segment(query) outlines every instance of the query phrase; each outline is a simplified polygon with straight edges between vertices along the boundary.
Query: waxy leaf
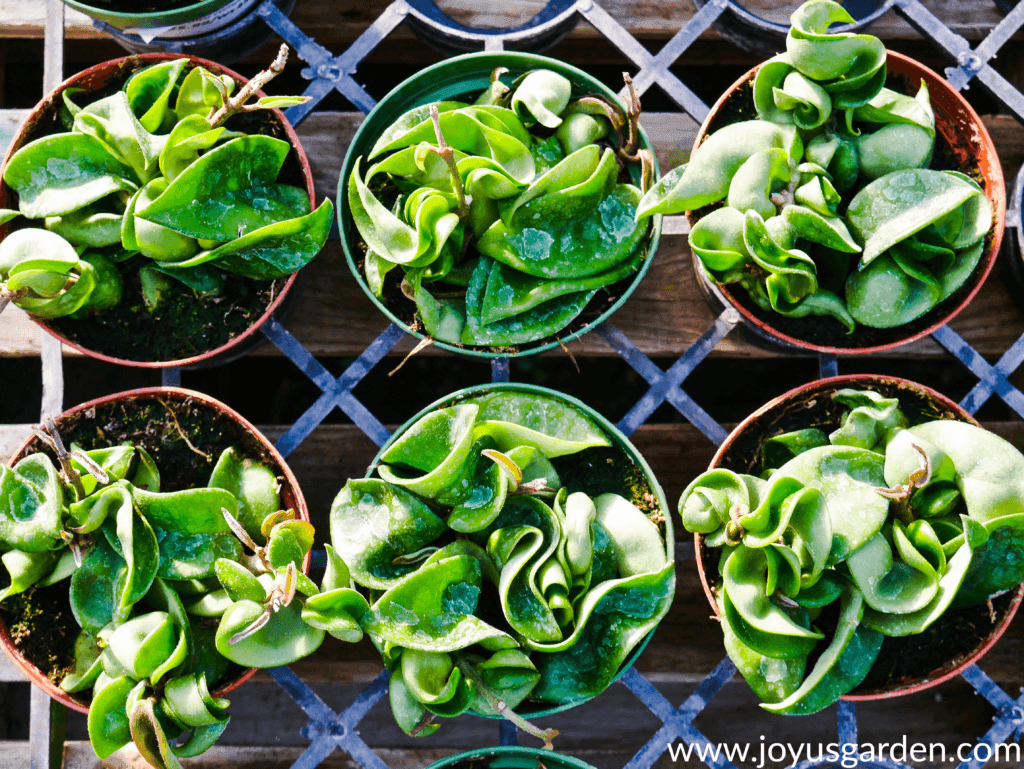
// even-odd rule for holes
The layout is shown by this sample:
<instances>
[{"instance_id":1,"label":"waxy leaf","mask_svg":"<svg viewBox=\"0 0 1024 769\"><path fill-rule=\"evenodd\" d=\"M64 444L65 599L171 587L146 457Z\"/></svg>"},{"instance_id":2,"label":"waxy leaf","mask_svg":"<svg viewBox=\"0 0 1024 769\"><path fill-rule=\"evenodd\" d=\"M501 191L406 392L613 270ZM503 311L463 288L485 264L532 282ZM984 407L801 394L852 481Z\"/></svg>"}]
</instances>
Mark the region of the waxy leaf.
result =
<instances>
[{"instance_id":1,"label":"waxy leaf","mask_svg":"<svg viewBox=\"0 0 1024 769\"><path fill-rule=\"evenodd\" d=\"M331 539L338 555L344 561L356 583L376 590L385 590L397 584L408 573L415 570L415 565L395 563L395 559L420 550L440 537L446 530L445 524L422 501L403 489L375 479L349 480L331 505Z\"/></svg>"},{"instance_id":2,"label":"waxy leaf","mask_svg":"<svg viewBox=\"0 0 1024 769\"><path fill-rule=\"evenodd\" d=\"M265 612L264 605L247 600L242 600L233 604L223 615L216 634L216 649L222 656L244 667L271 667L290 664L309 655L319 647L325 636L324 630L304 623L301 616L301 601L294 600L288 605L272 613L268 622L253 634L234 643L230 643L231 639L247 628Z\"/></svg>"},{"instance_id":3,"label":"waxy leaf","mask_svg":"<svg viewBox=\"0 0 1024 769\"><path fill-rule=\"evenodd\" d=\"M633 220L641 192L631 185L617 185L610 193L589 209L590 214L582 216L565 203L560 203L558 210L544 214L533 214L529 203L519 209L517 221L522 223L508 227L500 220L492 225L477 243L480 252L529 275L546 278L576 278L599 274L626 260L639 245L647 231Z\"/></svg>"},{"instance_id":4,"label":"waxy leaf","mask_svg":"<svg viewBox=\"0 0 1024 769\"><path fill-rule=\"evenodd\" d=\"M125 84L124 89L132 110L145 130L153 134L166 133L174 124L177 117L168 104L188 63L188 59L182 58L152 65L133 74Z\"/></svg>"},{"instance_id":5,"label":"waxy leaf","mask_svg":"<svg viewBox=\"0 0 1024 769\"><path fill-rule=\"evenodd\" d=\"M94 695L88 714L88 732L92 747L98 758L105 759L133 740L126 710L128 695L136 685L135 681L125 675L110 681Z\"/></svg>"},{"instance_id":6,"label":"waxy leaf","mask_svg":"<svg viewBox=\"0 0 1024 769\"><path fill-rule=\"evenodd\" d=\"M459 340L464 344L500 345L524 344L555 333L566 326L581 313L597 292L596 290L577 292L549 299L523 313L486 324L482 321L483 308L493 263L488 257L480 257L476 263L466 295L465 319Z\"/></svg>"},{"instance_id":7,"label":"waxy leaf","mask_svg":"<svg viewBox=\"0 0 1024 769\"><path fill-rule=\"evenodd\" d=\"M840 697L863 680L877 656L883 639L881 635L858 627L865 608L863 598L855 588L848 586L841 597L839 622L831 641L799 688L779 703L761 704L763 708L773 713L804 714L816 712L834 703Z\"/></svg>"},{"instance_id":8,"label":"waxy leaf","mask_svg":"<svg viewBox=\"0 0 1024 769\"><path fill-rule=\"evenodd\" d=\"M860 548L847 556L846 562L855 583L862 593L865 602L870 608L889 614L910 614L926 607L939 592L939 582L933 568L930 573L914 568L907 560L894 560L890 545L882 534L878 532Z\"/></svg>"},{"instance_id":9,"label":"waxy leaf","mask_svg":"<svg viewBox=\"0 0 1024 769\"><path fill-rule=\"evenodd\" d=\"M926 227L960 206L972 197L981 194L975 186L957 176L948 173L926 169L917 169L898 172L882 177L863 188L851 201L847 211L847 220L855 237L865 244L860 269L865 268L892 246Z\"/></svg>"},{"instance_id":10,"label":"waxy leaf","mask_svg":"<svg viewBox=\"0 0 1024 769\"><path fill-rule=\"evenodd\" d=\"M884 458L879 454L855 447L829 446L808 450L784 465L777 472L794 478L822 492L831 521L833 533L833 545L829 561L837 562L860 547L879 531L888 514L889 502L873 489L885 486L883 470Z\"/></svg>"},{"instance_id":11,"label":"waxy leaf","mask_svg":"<svg viewBox=\"0 0 1024 769\"><path fill-rule=\"evenodd\" d=\"M467 398L460 403L480 406L475 428L475 435L488 435L495 439L500 451L507 452L518 446L532 446L549 459L578 452L590 447L609 446L610 442L604 431L574 407L561 401L535 393L500 392Z\"/></svg>"},{"instance_id":12,"label":"waxy leaf","mask_svg":"<svg viewBox=\"0 0 1024 769\"><path fill-rule=\"evenodd\" d=\"M788 641L796 638L795 647L800 648L800 639L818 639L823 637L822 633L805 628L796 622L772 601L766 591L770 556L764 549L740 548L729 555L723 567L724 593L742 621L757 631L777 637L783 637ZM755 646L756 650L764 654L768 652ZM731 623L735 632L739 625Z\"/></svg>"},{"instance_id":13,"label":"waxy leaf","mask_svg":"<svg viewBox=\"0 0 1024 769\"><path fill-rule=\"evenodd\" d=\"M17 550L13 550L3 554L0 558L10 580L10 584L0 592L0 602L11 596L22 592L31 587L49 572L58 559L57 553L51 551L33 552L27 553Z\"/></svg>"},{"instance_id":14,"label":"waxy leaf","mask_svg":"<svg viewBox=\"0 0 1024 769\"><path fill-rule=\"evenodd\" d=\"M150 180L158 171L157 162L166 139L152 134L143 127L133 113L127 95L124 91L119 91L87 106L75 116L73 129L75 133L93 136L103 144L111 156L133 170L135 178L144 183Z\"/></svg>"},{"instance_id":15,"label":"waxy leaf","mask_svg":"<svg viewBox=\"0 0 1024 769\"><path fill-rule=\"evenodd\" d=\"M386 481L423 496L432 497L455 482L473 442L473 427L479 408L473 405L464 404L426 414L381 453L379 474Z\"/></svg>"},{"instance_id":16,"label":"waxy leaf","mask_svg":"<svg viewBox=\"0 0 1024 769\"><path fill-rule=\"evenodd\" d=\"M495 529L487 539L487 551L501 572L498 591L505 618L525 645L551 643L563 641L563 633L544 589L542 574L550 559L554 558L561 539L561 525L556 513L542 501L533 497L517 497L509 500L493 525Z\"/></svg>"},{"instance_id":17,"label":"waxy leaf","mask_svg":"<svg viewBox=\"0 0 1024 769\"><path fill-rule=\"evenodd\" d=\"M218 107L223 105L225 98L231 95L237 84L233 77L226 75L218 76L201 66L196 66L186 75L182 82L175 100L175 110L178 120L184 120L194 114L208 119Z\"/></svg>"},{"instance_id":18,"label":"waxy leaf","mask_svg":"<svg viewBox=\"0 0 1024 769\"><path fill-rule=\"evenodd\" d=\"M570 637L553 647L540 647L545 653L533 656L541 679L531 692L531 697L544 701L563 703L580 701L599 694L607 688L631 652L668 612L675 587L674 565L670 562L657 572L601 582L587 594L577 610L576 630Z\"/></svg>"},{"instance_id":19,"label":"waxy leaf","mask_svg":"<svg viewBox=\"0 0 1024 769\"><path fill-rule=\"evenodd\" d=\"M494 652L487 660L470 657L471 662L486 687L510 708L515 709L531 692L540 679L540 675L535 665L528 656L518 649L507 649ZM484 715L499 715L482 694L478 693L472 705L472 711Z\"/></svg>"},{"instance_id":20,"label":"waxy leaf","mask_svg":"<svg viewBox=\"0 0 1024 769\"><path fill-rule=\"evenodd\" d=\"M1017 515L1024 507L1024 485L1024 458L1005 440L981 428L965 423L949 421L938 421L921 424L909 429L911 433L934 445L951 459L958 475L958 484L970 517L984 524L1002 517Z\"/></svg>"},{"instance_id":21,"label":"waxy leaf","mask_svg":"<svg viewBox=\"0 0 1024 769\"><path fill-rule=\"evenodd\" d=\"M267 136L253 135L234 139L206 153L175 178L153 202L136 208L136 216L193 237L219 241L229 241L261 227L304 214L309 208L304 191L275 182L290 148L287 142Z\"/></svg>"},{"instance_id":22,"label":"waxy leaf","mask_svg":"<svg viewBox=\"0 0 1024 769\"><path fill-rule=\"evenodd\" d=\"M744 121L726 126L710 135L695 152L690 161L667 175L645 195L638 205L637 220L657 213L668 214L697 209L723 199L727 196L732 178L737 171L752 155L765 149L778 148L785 150L792 163L798 163L803 154L803 143L794 126L783 126L763 121Z\"/></svg>"},{"instance_id":23,"label":"waxy leaf","mask_svg":"<svg viewBox=\"0 0 1024 769\"><path fill-rule=\"evenodd\" d=\"M529 72L516 87L510 104L511 108L527 127L537 122L547 128L557 128L562 122L560 116L568 105L571 94L571 84L567 78L549 70L540 69Z\"/></svg>"},{"instance_id":24,"label":"waxy leaf","mask_svg":"<svg viewBox=\"0 0 1024 769\"><path fill-rule=\"evenodd\" d=\"M474 616L481 589L481 571L478 563L473 557L457 556L432 563L407 576L382 595L364 616L362 624L365 631L399 646L426 651L452 652L477 643L490 650L515 647L516 643L512 637Z\"/></svg>"},{"instance_id":25,"label":"waxy leaf","mask_svg":"<svg viewBox=\"0 0 1024 769\"><path fill-rule=\"evenodd\" d=\"M30 143L14 154L4 172L4 180L19 193L19 207L22 214L31 219L68 214L111 194L120 191L134 192L139 187L134 171L110 154L103 142L90 135L79 133L49 135Z\"/></svg>"},{"instance_id":26,"label":"waxy leaf","mask_svg":"<svg viewBox=\"0 0 1024 769\"><path fill-rule=\"evenodd\" d=\"M112 621L116 600L116 583L121 573L125 568L125 562L108 543L105 537L96 537L93 546L84 557L82 564L72 575L70 587L70 602L73 615L81 627L96 634Z\"/></svg>"},{"instance_id":27,"label":"waxy leaf","mask_svg":"<svg viewBox=\"0 0 1024 769\"><path fill-rule=\"evenodd\" d=\"M261 531L261 525L267 516L281 509L279 486L274 472L265 466L242 457L233 446L222 451L206 486L228 490L237 500L237 518L249 534L258 544L262 543L264 536Z\"/></svg>"},{"instance_id":28,"label":"waxy leaf","mask_svg":"<svg viewBox=\"0 0 1024 769\"><path fill-rule=\"evenodd\" d=\"M103 649L97 636L84 629L75 640L74 651L74 660L72 669L60 682L61 691L72 693L84 690L92 687L102 671L102 666L100 657Z\"/></svg>"},{"instance_id":29,"label":"waxy leaf","mask_svg":"<svg viewBox=\"0 0 1024 769\"><path fill-rule=\"evenodd\" d=\"M333 219L333 204L326 199L313 213L262 226L210 251L204 251L189 259L165 265L165 269L176 270L192 268L209 263L220 269L258 280L271 280L288 276L305 266L319 253L328 237Z\"/></svg>"},{"instance_id":30,"label":"waxy leaf","mask_svg":"<svg viewBox=\"0 0 1024 769\"><path fill-rule=\"evenodd\" d=\"M132 678L139 680L145 679L174 652L178 641L177 633L174 623L166 612L157 611L135 617L128 621L117 626L110 638L108 647L119 662Z\"/></svg>"},{"instance_id":31,"label":"waxy leaf","mask_svg":"<svg viewBox=\"0 0 1024 769\"><path fill-rule=\"evenodd\" d=\"M63 500L62 486L50 459L42 454L32 454L19 461L13 469L0 465L0 538L7 546L26 552L38 552L50 550L60 539L60 519Z\"/></svg>"},{"instance_id":32,"label":"waxy leaf","mask_svg":"<svg viewBox=\"0 0 1024 769\"><path fill-rule=\"evenodd\" d=\"M807 657L797 657L793 659L780 659L764 656L742 643L736 635L729 622L721 622L725 647L729 657L755 693L763 702L772 703L780 702L797 690L804 678L807 661ZM719 597L720 612L724 614L721 596Z\"/></svg>"},{"instance_id":33,"label":"waxy leaf","mask_svg":"<svg viewBox=\"0 0 1024 769\"><path fill-rule=\"evenodd\" d=\"M893 613L870 607L866 610L863 620L864 625L887 636L903 636L921 633L940 617L950 607L963 583L967 572L972 563L972 549L966 545L961 547L950 560L946 571L937 582L937 590L931 600L925 605L912 612Z\"/></svg>"}]
</instances>

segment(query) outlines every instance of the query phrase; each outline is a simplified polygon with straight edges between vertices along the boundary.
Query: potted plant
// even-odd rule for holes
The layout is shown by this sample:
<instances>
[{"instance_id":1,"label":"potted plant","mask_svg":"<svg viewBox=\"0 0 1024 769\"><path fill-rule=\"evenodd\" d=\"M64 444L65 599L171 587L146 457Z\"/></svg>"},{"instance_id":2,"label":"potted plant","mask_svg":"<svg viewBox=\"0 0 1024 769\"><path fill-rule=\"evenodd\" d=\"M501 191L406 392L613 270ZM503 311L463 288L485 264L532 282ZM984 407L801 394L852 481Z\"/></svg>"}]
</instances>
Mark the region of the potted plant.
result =
<instances>
[{"instance_id":1,"label":"potted plant","mask_svg":"<svg viewBox=\"0 0 1024 769\"><path fill-rule=\"evenodd\" d=\"M129 365L178 366L207 360L252 334L281 303L295 279L295 272L320 252L333 218L329 200L313 211L313 179L297 137L277 107L298 103L299 98L262 96L258 89L283 69L288 50L284 46L272 66L249 82L209 61L163 54L113 60L85 71L66 81L36 107L8 150L0 192L0 217L10 231L0 244L0 294L37 318L44 328L65 343L97 358Z\"/></svg>"},{"instance_id":2,"label":"potted plant","mask_svg":"<svg viewBox=\"0 0 1024 769\"><path fill-rule=\"evenodd\" d=\"M860 375L821 380L776 398L742 422L719 449L708 471L689 484L678 504L685 528L694 532L702 583L721 622L729 655L770 712L802 714L818 711L840 698L867 699L898 696L935 685L954 676L978 660L1006 629L1023 597L1024 507L1019 490L1024 474L1024 458L1010 443L986 431L956 404L928 388L901 379Z\"/></svg>"},{"instance_id":3,"label":"potted plant","mask_svg":"<svg viewBox=\"0 0 1024 769\"><path fill-rule=\"evenodd\" d=\"M89 740L102 759L132 740L154 768L179 767L178 758L200 754L213 744L227 725L229 702L221 698L261 668L289 663L317 649L326 632L301 620L306 601L321 591L306 578L313 533L305 503L293 475L272 445L240 415L205 395L175 388L151 388L110 396L76 407L36 432L0 471L0 525L5 583L0 599L0 641L8 655L30 680L64 705L88 714Z\"/></svg>"},{"instance_id":4,"label":"potted plant","mask_svg":"<svg viewBox=\"0 0 1024 769\"><path fill-rule=\"evenodd\" d=\"M440 727L434 720L467 712L509 719L549 745L557 731L536 729L522 715L549 716L597 695L629 668L670 606L674 591L673 535L662 490L638 451L606 419L576 400L541 387L508 383L467 388L429 406L400 428L378 454L367 477L348 481L331 506L331 557L344 562L353 583L367 598L368 611L350 613L378 648L391 675L390 701L397 723L407 734L425 736Z\"/></svg>"},{"instance_id":5,"label":"potted plant","mask_svg":"<svg viewBox=\"0 0 1024 769\"><path fill-rule=\"evenodd\" d=\"M736 308L757 333L786 345L833 353L872 353L920 338L951 319L970 301L993 266L1002 236L1005 211L1004 181L994 146L978 115L943 78L909 58L888 50L873 36L826 32L830 24L854 21L842 7L831 0L808 0L793 13L786 51L744 75L717 102L699 131L690 162L668 173L642 202L639 216L686 211L692 225L689 240L700 280Z\"/></svg>"},{"instance_id":6,"label":"potted plant","mask_svg":"<svg viewBox=\"0 0 1024 769\"><path fill-rule=\"evenodd\" d=\"M338 188L339 225L349 267L367 295L394 322L421 339L458 352L503 357L541 352L578 336L608 316L626 300L650 264L660 233L660 218L638 225L629 219L657 171L650 143L639 124L640 104L634 94L627 106L610 89L580 70L548 58L524 53L469 53L425 69L398 86L381 101L359 129L346 155Z\"/></svg>"}]
</instances>

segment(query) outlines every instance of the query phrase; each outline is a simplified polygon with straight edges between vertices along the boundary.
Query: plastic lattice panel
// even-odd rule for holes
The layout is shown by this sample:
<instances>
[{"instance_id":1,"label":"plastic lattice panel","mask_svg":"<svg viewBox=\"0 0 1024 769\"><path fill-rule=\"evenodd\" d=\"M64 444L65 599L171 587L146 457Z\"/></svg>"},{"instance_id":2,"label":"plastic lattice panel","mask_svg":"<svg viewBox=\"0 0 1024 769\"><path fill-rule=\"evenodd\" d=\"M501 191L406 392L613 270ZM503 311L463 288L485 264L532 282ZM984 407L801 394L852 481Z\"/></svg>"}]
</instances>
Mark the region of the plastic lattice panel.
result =
<instances>
[{"instance_id":1,"label":"plastic lattice panel","mask_svg":"<svg viewBox=\"0 0 1024 769\"><path fill-rule=\"evenodd\" d=\"M272 0L266 0L254 11L309 64L303 71L311 101L286 112L293 125L300 122L335 89L366 114L377 103L353 77L360 62L398 26L406 23L441 52L545 48L569 32L580 19L588 21L640 69L633 81L640 94L656 84L698 123L705 119L709 109L669 68L709 27L728 30L728 38L755 50L760 36L785 33L732 0L697 0L701 10L656 54L652 54L594 0L553 0L530 22L509 30L472 30L452 21L427 0L395 0L349 48L337 56L304 34ZM1018 3L976 48L948 28L918 0L848 0L860 27L886 13L898 13L952 61L945 78L958 90L977 83L1024 123L1024 95L1015 89L988 63L1024 23L1024 3ZM264 325L263 333L323 392L276 444L286 457L337 407L379 445L389 438L388 430L353 394L353 389L405 335L395 324L390 326L337 378L276 321ZM616 426L629 436L663 404L669 403L716 445L728 434L682 387L690 374L740 321L738 312L728 307L693 345L667 370L662 370L616 327L607 321L594 331L648 383L649 389ZM313 769L337 748L345 751L365 769L388 769L357 733L357 725L387 692L388 674L384 671L343 712L335 712L289 669L284 667L268 671L311 719L302 734L311 741L292 769ZM671 741L679 740L693 746L712 746L692 722L737 670L726 657L678 708L641 674L632 668L621 680L663 724L627 764L627 769L649 769L662 755ZM1024 394L1010 383L1009 376L1024 363L1024 335L992 366L956 332L944 325L932 336L980 380L960 404L973 414L994 394L1024 418ZM997 710L993 725L975 746L993 746L1019 736L1024 726L1024 695L1015 700L975 665L961 676ZM836 708L839 745L857 745L857 712L851 702L839 702ZM44 367L48 372L44 408L59 405L61 388L59 352L44 350ZM1021 244L1023 170L1017 180L1006 228L1016 230L1014 240ZM508 358L492 360L492 381L508 381L510 373ZM818 359L822 377L838 374L838 359L824 354ZM515 726L502 720L499 729L500 744L516 744ZM180 374L174 370L164 372L164 384L178 384ZM959 765L962 769L981 766L988 761L975 757ZM889 760L866 762L862 765L899 767L903 765ZM717 769L733 766L722 757L706 762ZM679 221L667 224L667 231L684 232ZM829 765L804 761L799 769Z\"/></svg>"}]
</instances>

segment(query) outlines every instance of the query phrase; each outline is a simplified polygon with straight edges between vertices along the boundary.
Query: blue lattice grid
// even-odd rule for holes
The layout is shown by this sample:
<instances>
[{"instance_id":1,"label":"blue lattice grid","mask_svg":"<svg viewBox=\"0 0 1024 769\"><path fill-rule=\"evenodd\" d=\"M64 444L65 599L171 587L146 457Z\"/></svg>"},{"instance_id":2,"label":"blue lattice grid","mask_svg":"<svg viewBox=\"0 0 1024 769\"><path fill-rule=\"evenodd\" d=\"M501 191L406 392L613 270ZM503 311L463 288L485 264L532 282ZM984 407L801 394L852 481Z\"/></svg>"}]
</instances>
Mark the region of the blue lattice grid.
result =
<instances>
[{"instance_id":1,"label":"blue lattice grid","mask_svg":"<svg viewBox=\"0 0 1024 769\"><path fill-rule=\"evenodd\" d=\"M297 125L334 89L367 114L377 103L353 77L360 62L399 25L412 19L459 44L501 51L507 41L517 45L539 29L563 26L572 14L589 22L639 68L633 82L641 94L656 83L685 111L702 123L709 109L668 67L724 13L757 27L763 23L733 0L708 0L694 17L654 56L593 0L554 0L531 24L512 30L470 31L436 12L429 0L395 0L345 52L337 56L305 35L271 0L265 0L256 11L308 64L302 75L311 82L304 93L312 100L287 111L288 120ZM391 324L337 379L276 321L264 325L263 332L323 393L276 444L284 457L301 444L334 408L339 408L379 446L390 436L383 424L351 393L354 387L404 337L404 330ZM681 388L687 377L739 322L739 313L728 307L687 351L665 372L610 322L602 323L595 332L649 384L649 389L616 426L629 436L664 403L669 403L716 445L725 439L728 433ZM944 74L958 91L976 81L1024 123L1024 97L987 63L1024 23L1024 3L1019 3L976 48L950 30L918 0L850 1L874 12L897 12L954 63ZM312 741L292 769L313 769L339 747L366 769L388 769L357 733L357 724L387 692L388 674L383 671L343 712L336 713L287 667L268 671L311 718L302 735ZM710 748L711 744L692 722L737 670L726 657L679 708L674 707L654 685L633 668L621 680L663 724L627 765L625 769L649 769L675 740ZM960 404L973 414L993 395L997 395L1016 413L1024 418L1024 394L1007 379L1024 361L1024 335L993 366L946 325L931 336L980 379ZM1014 700L976 665L961 676L998 710L992 727L977 744L992 747L1012 737L1019 740L1024 724L1024 695ZM852 702L839 702L836 709L839 745L857 745L856 709ZM508 381L511 372L508 358L492 360L492 381ZM1020 190L1024 182L1022 170L1007 227L1020 229ZM818 359L821 376L838 374L837 356L823 355ZM501 721L499 744L516 744L517 734L512 723ZM164 372L164 384L178 384L180 373L174 370ZM705 762L716 769L734 766L721 757ZM986 761L971 758L957 768L981 767ZM862 764L892 768L904 766L888 760ZM804 761L799 769L820 765Z\"/></svg>"}]
</instances>

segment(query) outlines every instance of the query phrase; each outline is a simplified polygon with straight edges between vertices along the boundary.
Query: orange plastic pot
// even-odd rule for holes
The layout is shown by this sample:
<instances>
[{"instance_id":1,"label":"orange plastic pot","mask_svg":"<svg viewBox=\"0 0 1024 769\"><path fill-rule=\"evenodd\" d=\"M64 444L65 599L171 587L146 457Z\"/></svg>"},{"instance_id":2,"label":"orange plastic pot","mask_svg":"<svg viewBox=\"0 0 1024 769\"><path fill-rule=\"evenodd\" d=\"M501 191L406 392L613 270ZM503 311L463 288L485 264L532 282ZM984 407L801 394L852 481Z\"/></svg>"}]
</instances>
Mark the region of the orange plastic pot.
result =
<instances>
[{"instance_id":1,"label":"orange plastic pot","mask_svg":"<svg viewBox=\"0 0 1024 769\"><path fill-rule=\"evenodd\" d=\"M212 397L187 389L167 387L155 387L128 391L93 400L74 407L55 419L58 430L70 419L82 413L85 419L93 419L96 409L112 404L129 404L138 400L190 402L210 411L228 418L250 437L261 455L269 458L272 469L281 482L280 494L283 509L294 509L302 520L309 522L310 518L307 505L296 478L272 443L253 425L231 408ZM44 691L52 698L69 708L84 713L88 713L89 703L63 691L24 656L15 644L4 622L0 619L0 645L13 663L29 681ZM235 689L255 674L256 668L250 668L231 680L225 682L213 692L215 697L223 696ZM41 443L33 436L21 444L10 460L10 467L25 456L41 449ZM302 570L308 574L311 557L307 554ZM103 431L103 425L96 423L96 429Z\"/></svg>"},{"instance_id":2,"label":"orange plastic pot","mask_svg":"<svg viewBox=\"0 0 1024 769\"><path fill-rule=\"evenodd\" d=\"M1003 173L994 143L981 119L960 93L937 73L911 58L893 51L887 51L888 73L906 77L911 84L926 81L935 115L937 140L945 143L960 169L968 173L975 171L993 210L993 225L987 237L983 256L965 286L921 317L908 324L890 329L873 329L871 343L845 346L818 343L781 330L773 323L778 319L787 320L781 316L760 310L748 298L742 288L711 283L700 268L698 256L693 257L698 280L704 292L718 304L729 304L738 311L744 324L758 339L780 346L830 354L865 355L890 351L928 335L957 316L975 296L995 265L1005 227L1006 195ZM755 67L734 83L714 105L698 132L691 155L711 133L732 121L725 118L727 105L749 91L743 87L752 81L759 67ZM692 227L699 219L694 211L687 211L687 217Z\"/></svg>"},{"instance_id":3,"label":"orange plastic pot","mask_svg":"<svg viewBox=\"0 0 1024 769\"><path fill-rule=\"evenodd\" d=\"M240 75L216 63L198 57L163 53L149 53L111 60L94 66L67 79L34 107L12 141L3 162L4 168L16 152L30 142L48 134L62 131L58 117L62 102L61 93L69 88L79 88L88 93L111 87L118 87L134 72L146 66L169 60L184 58L215 73L229 75L241 86L248 81ZM281 306L296 280L299 273L295 273L279 280L283 284L261 316L244 331L220 345L200 354L179 359L162 361L122 359L90 349L67 338L42 319L34 319L40 327L63 344L86 355L109 363L153 369L199 365L212 362L223 362L246 352L261 340L254 334ZM315 192L312 172L298 136L281 111L270 110L280 127L277 133L292 146L292 150L286 162L298 161L313 211L315 202ZM16 194L0 177L0 208L12 207L9 202ZM10 224L0 227L0 241L10 230ZM266 96L262 91L257 91L257 96Z\"/></svg>"},{"instance_id":4,"label":"orange plastic pot","mask_svg":"<svg viewBox=\"0 0 1024 769\"><path fill-rule=\"evenodd\" d=\"M747 473L748 468L735 465L737 448L742 442L748 448L754 440L758 445L779 431L772 427L791 410L811 399L828 398L836 391L846 388L874 389L891 397L912 398L938 408L946 417L980 426L976 420L956 403L931 388L900 378L875 375L848 375L819 380L792 390L767 403L745 419L733 430L714 455L708 469L724 468ZM844 695L841 699L851 701L875 700L902 696L930 688L957 676L980 660L1005 632L1024 598L1024 583L1015 592L1011 602L988 635L980 641L973 650L914 680L897 682L883 689ZM715 560L709 565L708 555L717 552L704 546L703 535L694 534L694 542L697 566L702 586L715 614L720 615L714 587Z\"/></svg>"}]
</instances>

